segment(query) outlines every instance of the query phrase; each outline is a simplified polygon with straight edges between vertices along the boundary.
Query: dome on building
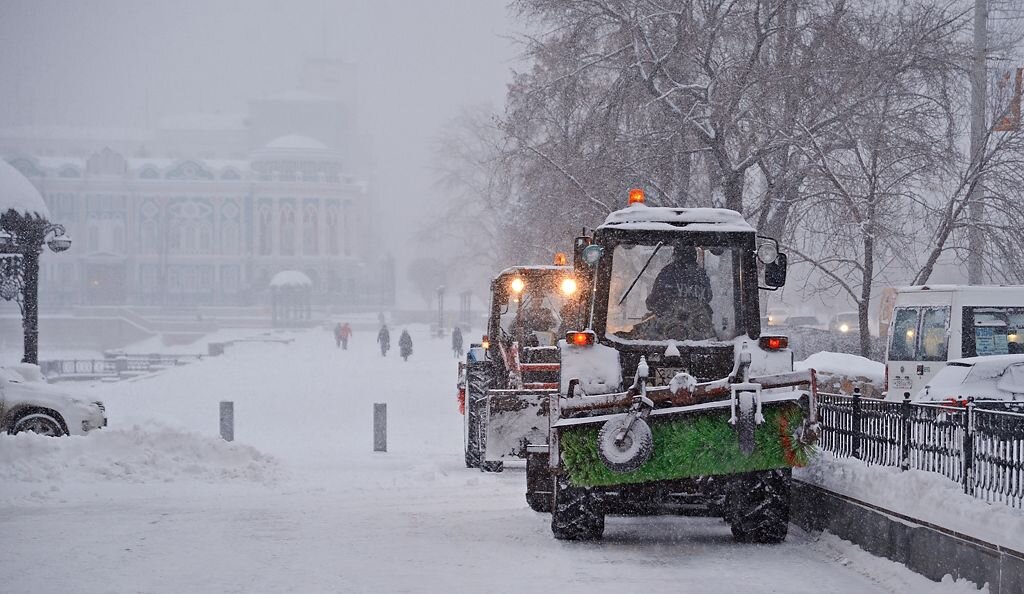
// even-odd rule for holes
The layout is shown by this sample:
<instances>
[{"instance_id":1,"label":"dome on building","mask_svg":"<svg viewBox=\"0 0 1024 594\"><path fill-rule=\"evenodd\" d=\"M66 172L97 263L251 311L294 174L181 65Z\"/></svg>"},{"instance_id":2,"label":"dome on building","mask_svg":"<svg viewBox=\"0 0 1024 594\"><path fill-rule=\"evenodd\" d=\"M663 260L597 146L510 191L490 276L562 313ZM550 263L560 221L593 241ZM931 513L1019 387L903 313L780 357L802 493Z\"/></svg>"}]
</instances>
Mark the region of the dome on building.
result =
<instances>
[{"instance_id":1,"label":"dome on building","mask_svg":"<svg viewBox=\"0 0 1024 594\"><path fill-rule=\"evenodd\" d=\"M50 213L40 193L24 175L5 161L0 158L0 215L12 209L21 215L29 214L49 219Z\"/></svg>"},{"instance_id":2,"label":"dome on building","mask_svg":"<svg viewBox=\"0 0 1024 594\"><path fill-rule=\"evenodd\" d=\"M286 149L309 150L320 150L322 151L329 150L327 146L318 140L306 136L298 135L286 135L275 139L266 144L264 148L271 149Z\"/></svg>"},{"instance_id":3,"label":"dome on building","mask_svg":"<svg viewBox=\"0 0 1024 594\"><path fill-rule=\"evenodd\" d=\"M295 270L285 270L275 274L270 283L270 287L308 287L312 286L312 281L305 273Z\"/></svg>"}]
</instances>

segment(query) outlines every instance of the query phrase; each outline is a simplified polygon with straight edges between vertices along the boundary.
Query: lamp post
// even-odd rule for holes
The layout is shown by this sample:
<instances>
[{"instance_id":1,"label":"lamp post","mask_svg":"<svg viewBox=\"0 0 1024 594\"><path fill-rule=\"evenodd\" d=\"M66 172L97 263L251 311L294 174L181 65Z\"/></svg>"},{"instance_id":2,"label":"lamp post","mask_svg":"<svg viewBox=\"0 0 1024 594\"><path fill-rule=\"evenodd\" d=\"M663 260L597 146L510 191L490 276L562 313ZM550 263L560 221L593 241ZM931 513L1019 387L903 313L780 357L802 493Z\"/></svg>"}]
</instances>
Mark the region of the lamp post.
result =
<instances>
[{"instance_id":1,"label":"lamp post","mask_svg":"<svg viewBox=\"0 0 1024 594\"><path fill-rule=\"evenodd\" d=\"M38 364L38 297L39 259L44 244L55 253L63 252L71 246L71 240L62 225L50 223L47 219L36 213L20 213L12 209L0 215L0 297L7 301L15 300L21 309L24 336L23 363Z\"/></svg>"}]
</instances>

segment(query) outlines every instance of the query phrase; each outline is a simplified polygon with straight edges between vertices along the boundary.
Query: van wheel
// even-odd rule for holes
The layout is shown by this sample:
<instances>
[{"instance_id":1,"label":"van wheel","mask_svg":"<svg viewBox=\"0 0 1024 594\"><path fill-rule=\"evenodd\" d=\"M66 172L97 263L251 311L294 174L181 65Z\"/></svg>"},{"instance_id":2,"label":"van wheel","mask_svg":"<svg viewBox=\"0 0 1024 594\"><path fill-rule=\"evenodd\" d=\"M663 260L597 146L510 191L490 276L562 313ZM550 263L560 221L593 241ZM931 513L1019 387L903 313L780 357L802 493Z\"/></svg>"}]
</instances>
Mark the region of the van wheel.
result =
<instances>
[{"instance_id":1,"label":"van wheel","mask_svg":"<svg viewBox=\"0 0 1024 594\"><path fill-rule=\"evenodd\" d=\"M25 432L32 432L40 435L56 437L66 435L60 422L55 418L48 414L40 412L31 412L16 419L10 426L9 433L14 434Z\"/></svg>"}]
</instances>

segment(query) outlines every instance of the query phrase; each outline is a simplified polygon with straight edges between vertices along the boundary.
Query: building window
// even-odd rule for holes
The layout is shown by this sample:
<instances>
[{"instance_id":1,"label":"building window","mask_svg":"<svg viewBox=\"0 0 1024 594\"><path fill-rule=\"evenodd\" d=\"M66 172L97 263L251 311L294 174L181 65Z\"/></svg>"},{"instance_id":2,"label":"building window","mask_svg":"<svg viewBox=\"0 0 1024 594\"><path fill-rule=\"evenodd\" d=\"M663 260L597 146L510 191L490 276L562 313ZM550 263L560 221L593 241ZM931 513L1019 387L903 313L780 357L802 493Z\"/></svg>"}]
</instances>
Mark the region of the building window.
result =
<instances>
[{"instance_id":1,"label":"building window","mask_svg":"<svg viewBox=\"0 0 1024 594\"><path fill-rule=\"evenodd\" d=\"M328 254L334 256L340 254L339 243L339 227L338 222L339 210L336 203L328 204L326 214L327 230L326 230L328 245Z\"/></svg>"},{"instance_id":2,"label":"building window","mask_svg":"<svg viewBox=\"0 0 1024 594\"><path fill-rule=\"evenodd\" d=\"M260 207L259 218L259 255L270 255L272 252L272 216L270 208L267 204Z\"/></svg>"},{"instance_id":3,"label":"building window","mask_svg":"<svg viewBox=\"0 0 1024 594\"><path fill-rule=\"evenodd\" d=\"M87 244L89 252L95 252L99 250L99 231L98 227L94 225L90 225L88 231L88 239Z\"/></svg>"},{"instance_id":4,"label":"building window","mask_svg":"<svg viewBox=\"0 0 1024 594\"><path fill-rule=\"evenodd\" d=\"M280 254L290 256L295 254L296 225L296 221L294 205L290 203L282 203L280 213Z\"/></svg>"},{"instance_id":5,"label":"building window","mask_svg":"<svg viewBox=\"0 0 1024 594\"><path fill-rule=\"evenodd\" d=\"M318 206L314 203L305 205L303 216L303 253L306 255L317 255L319 252L319 235L318 231L319 227Z\"/></svg>"},{"instance_id":6,"label":"building window","mask_svg":"<svg viewBox=\"0 0 1024 594\"><path fill-rule=\"evenodd\" d=\"M224 254L234 255L238 253L239 249L239 225L236 223L230 222L232 223L225 223L222 232L222 249Z\"/></svg>"}]
</instances>

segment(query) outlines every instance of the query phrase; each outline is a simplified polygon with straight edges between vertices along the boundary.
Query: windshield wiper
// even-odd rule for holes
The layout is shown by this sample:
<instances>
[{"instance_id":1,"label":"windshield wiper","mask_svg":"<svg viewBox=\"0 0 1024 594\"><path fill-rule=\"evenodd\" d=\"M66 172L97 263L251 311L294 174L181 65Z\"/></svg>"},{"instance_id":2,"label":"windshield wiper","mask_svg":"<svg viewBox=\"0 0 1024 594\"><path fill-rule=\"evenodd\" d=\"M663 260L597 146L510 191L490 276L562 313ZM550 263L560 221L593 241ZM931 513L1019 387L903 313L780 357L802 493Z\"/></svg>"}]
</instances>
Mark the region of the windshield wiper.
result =
<instances>
[{"instance_id":1,"label":"windshield wiper","mask_svg":"<svg viewBox=\"0 0 1024 594\"><path fill-rule=\"evenodd\" d=\"M618 305L621 305L627 297L648 267L651 262L660 249L664 245L664 241L659 241L651 255L645 263L634 280L618 302Z\"/></svg>"}]
</instances>

